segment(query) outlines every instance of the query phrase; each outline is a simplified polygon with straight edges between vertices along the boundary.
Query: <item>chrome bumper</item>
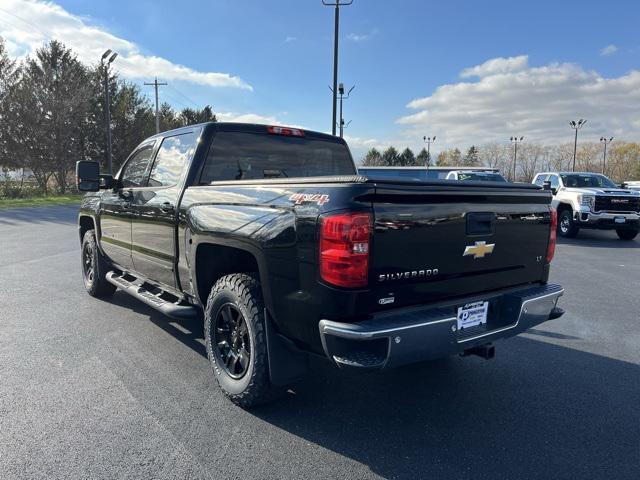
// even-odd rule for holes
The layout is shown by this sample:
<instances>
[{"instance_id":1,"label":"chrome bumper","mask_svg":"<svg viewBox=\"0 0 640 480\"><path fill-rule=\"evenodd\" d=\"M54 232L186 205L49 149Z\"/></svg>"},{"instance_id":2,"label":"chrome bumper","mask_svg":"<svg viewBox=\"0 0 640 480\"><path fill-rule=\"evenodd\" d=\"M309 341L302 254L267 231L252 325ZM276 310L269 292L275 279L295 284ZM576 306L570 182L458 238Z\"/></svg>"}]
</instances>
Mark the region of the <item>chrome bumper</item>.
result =
<instances>
[{"instance_id":1,"label":"chrome bumper","mask_svg":"<svg viewBox=\"0 0 640 480\"><path fill-rule=\"evenodd\" d=\"M581 224L596 224L606 222L623 227L628 223L632 225L637 225L640 220L640 213L618 212L595 212L588 209L589 208L582 207L580 211L574 213L574 219ZM616 223L615 218L625 218L625 222L621 223Z\"/></svg>"},{"instance_id":2,"label":"chrome bumper","mask_svg":"<svg viewBox=\"0 0 640 480\"><path fill-rule=\"evenodd\" d=\"M563 311L556 306L559 298L565 291L560 285L544 285L495 293L482 297L464 298L436 306L393 310L377 314L372 319L357 323L347 323L321 319L319 326L320 334L325 355L337 365L370 368L393 367L416 362L440 358L465 351L504 338L511 337L545 321L561 316ZM456 307L479 300L486 300L494 304L493 313L485 324L458 332L456 312Z\"/></svg>"}]
</instances>

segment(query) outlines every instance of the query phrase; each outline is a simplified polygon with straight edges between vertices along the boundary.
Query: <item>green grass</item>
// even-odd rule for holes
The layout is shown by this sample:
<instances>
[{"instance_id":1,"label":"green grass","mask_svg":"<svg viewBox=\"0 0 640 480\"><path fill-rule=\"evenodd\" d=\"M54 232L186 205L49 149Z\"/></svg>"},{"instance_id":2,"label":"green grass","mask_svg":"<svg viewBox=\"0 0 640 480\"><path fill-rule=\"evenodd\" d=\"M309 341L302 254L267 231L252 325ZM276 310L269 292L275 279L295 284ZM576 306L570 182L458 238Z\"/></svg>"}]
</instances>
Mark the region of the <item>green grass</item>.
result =
<instances>
[{"instance_id":1,"label":"green grass","mask_svg":"<svg viewBox=\"0 0 640 480\"><path fill-rule=\"evenodd\" d=\"M11 208L29 207L48 206L80 203L82 196L75 194L70 194L66 195L57 195L33 197L10 199L0 198L0 210Z\"/></svg>"}]
</instances>

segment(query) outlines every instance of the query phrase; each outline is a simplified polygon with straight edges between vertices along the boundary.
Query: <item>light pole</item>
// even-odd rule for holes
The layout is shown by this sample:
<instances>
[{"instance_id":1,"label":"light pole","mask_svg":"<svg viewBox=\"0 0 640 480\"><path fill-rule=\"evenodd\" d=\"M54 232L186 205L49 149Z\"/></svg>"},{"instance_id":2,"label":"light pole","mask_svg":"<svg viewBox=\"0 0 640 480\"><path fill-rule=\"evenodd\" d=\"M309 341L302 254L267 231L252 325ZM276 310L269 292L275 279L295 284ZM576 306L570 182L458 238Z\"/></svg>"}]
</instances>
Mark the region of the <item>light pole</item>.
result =
<instances>
[{"instance_id":1,"label":"light pole","mask_svg":"<svg viewBox=\"0 0 640 480\"><path fill-rule=\"evenodd\" d=\"M332 123L332 135L336 135L337 115L337 89L338 67L338 54L339 32L339 10L340 6L347 6L352 4L354 0L336 0L335 3L322 0L323 5L328 6L335 6L334 29L334 48L333 71L333 86L332 90L333 94Z\"/></svg>"},{"instance_id":2,"label":"light pole","mask_svg":"<svg viewBox=\"0 0 640 480\"><path fill-rule=\"evenodd\" d=\"M606 159L607 145L612 141L614 137L611 137L608 139L604 137L600 137L600 142L604 144L603 162L602 167L602 173L604 176L605 172L606 164Z\"/></svg>"},{"instance_id":3,"label":"light pole","mask_svg":"<svg viewBox=\"0 0 640 480\"><path fill-rule=\"evenodd\" d=\"M430 160L430 145L431 143L435 143L436 139L436 136L430 137L423 136L423 141L428 144L427 145L427 158L425 167L428 171Z\"/></svg>"},{"instance_id":4,"label":"light pole","mask_svg":"<svg viewBox=\"0 0 640 480\"><path fill-rule=\"evenodd\" d=\"M581 119L576 122L577 121L570 121L569 123L572 129L576 130L575 131L574 149L573 156L573 162L572 171L574 171L575 173L576 160L577 144L578 130L584 126L587 122L587 120L586 120Z\"/></svg>"},{"instance_id":5,"label":"light pole","mask_svg":"<svg viewBox=\"0 0 640 480\"><path fill-rule=\"evenodd\" d=\"M349 98L351 93L355 87L355 85L350 88L345 97L344 86L341 82L338 87L338 91L340 102L340 109L339 113L340 123L340 138L344 137L343 136L344 125L343 112L343 100Z\"/></svg>"},{"instance_id":6,"label":"light pole","mask_svg":"<svg viewBox=\"0 0 640 480\"><path fill-rule=\"evenodd\" d=\"M513 168L512 181L516 181L516 169L517 155L517 151L518 143L521 143L525 137L521 136L520 138L512 136L510 139L514 146L514 151Z\"/></svg>"},{"instance_id":7,"label":"light pole","mask_svg":"<svg viewBox=\"0 0 640 480\"><path fill-rule=\"evenodd\" d=\"M109 66L114 61L118 54L110 49L108 49L103 54L101 58L101 62L104 72L105 105L106 130L107 144L107 170L108 174L112 174L112 147L111 126L110 105L109 82Z\"/></svg>"}]
</instances>

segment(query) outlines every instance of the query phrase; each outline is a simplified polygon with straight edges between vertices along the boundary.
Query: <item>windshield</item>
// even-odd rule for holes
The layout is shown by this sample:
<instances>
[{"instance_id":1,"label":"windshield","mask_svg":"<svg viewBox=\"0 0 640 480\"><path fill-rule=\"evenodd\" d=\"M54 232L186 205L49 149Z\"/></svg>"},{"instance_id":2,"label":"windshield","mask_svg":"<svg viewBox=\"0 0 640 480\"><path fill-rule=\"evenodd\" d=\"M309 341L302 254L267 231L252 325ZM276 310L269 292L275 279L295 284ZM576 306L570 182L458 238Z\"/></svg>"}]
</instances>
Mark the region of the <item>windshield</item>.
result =
<instances>
[{"instance_id":1,"label":"windshield","mask_svg":"<svg viewBox=\"0 0 640 480\"><path fill-rule=\"evenodd\" d=\"M560 174L565 187L574 188L618 188L616 184L605 176L600 174Z\"/></svg>"},{"instance_id":2,"label":"windshield","mask_svg":"<svg viewBox=\"0 0 640 480\"><path fill-rule=\"evenodd\" d=\"M467 181L486 181L503 182L507 181L499 174L495 173L473 172L458 172L458 180Z\"/></svg>"}]
</instances>

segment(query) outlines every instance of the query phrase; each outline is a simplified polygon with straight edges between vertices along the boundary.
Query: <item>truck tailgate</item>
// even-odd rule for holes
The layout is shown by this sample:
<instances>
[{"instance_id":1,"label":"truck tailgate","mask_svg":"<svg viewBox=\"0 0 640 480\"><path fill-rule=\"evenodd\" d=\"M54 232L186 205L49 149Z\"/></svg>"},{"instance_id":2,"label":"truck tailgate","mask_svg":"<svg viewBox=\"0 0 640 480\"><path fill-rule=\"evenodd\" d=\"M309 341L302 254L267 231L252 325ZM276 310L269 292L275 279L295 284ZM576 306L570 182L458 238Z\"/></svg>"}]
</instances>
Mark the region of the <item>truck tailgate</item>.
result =
<instances>
[{"instance_id":1,"label":"truck tailgate","mask_svg":"<svg viewBox=\"0 0 640 480\"><path fill-rule=\"evenodd\" d=\"M475 185L446 182L427 184L388 182L377 182L375 192L370 197L374 214L374 228L370 267L371 279L370 283L379 307L409 305L547 280L546 253L549 238L551 194L534 186L482 184Z\"/></svg>"}]
</instances>

